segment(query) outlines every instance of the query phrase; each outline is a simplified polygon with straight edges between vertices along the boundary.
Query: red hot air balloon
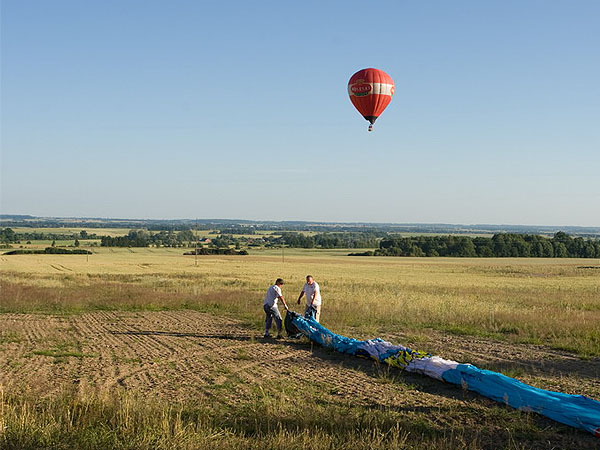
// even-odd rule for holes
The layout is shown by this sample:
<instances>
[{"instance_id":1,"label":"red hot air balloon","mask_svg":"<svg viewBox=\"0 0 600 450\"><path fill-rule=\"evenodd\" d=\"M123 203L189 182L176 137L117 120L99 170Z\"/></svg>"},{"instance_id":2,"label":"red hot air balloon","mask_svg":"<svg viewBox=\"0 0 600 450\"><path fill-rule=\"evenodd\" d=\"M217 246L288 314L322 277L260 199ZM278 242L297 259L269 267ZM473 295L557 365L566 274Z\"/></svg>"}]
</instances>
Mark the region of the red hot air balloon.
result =
<instances>
[{"instance_id":1,"label":"red hot air balloon","mask_svg":"<svg viewBox=\"0 0 600 450\"><path fill-rule=\"evenodd\" d=\"M369 131L373 131L373 125L376 120L383 112L389 104L394 93L394 84L392 78L386 73L380 70L372 68L367 68L356 72L350 79L348 85L348 93L353 104L362 116L370 122Z\"/></svg>"}]
</instances>

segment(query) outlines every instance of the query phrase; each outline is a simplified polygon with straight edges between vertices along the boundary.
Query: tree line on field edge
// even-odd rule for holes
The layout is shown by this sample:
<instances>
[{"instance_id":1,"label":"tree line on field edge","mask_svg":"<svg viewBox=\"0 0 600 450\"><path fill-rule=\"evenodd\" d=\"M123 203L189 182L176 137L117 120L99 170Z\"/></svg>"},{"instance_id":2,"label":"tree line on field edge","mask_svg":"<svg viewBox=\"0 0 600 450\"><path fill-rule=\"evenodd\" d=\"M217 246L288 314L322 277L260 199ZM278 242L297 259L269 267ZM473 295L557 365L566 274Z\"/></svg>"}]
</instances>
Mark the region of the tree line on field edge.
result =
<instances>
[{"instance_id":1,"label":"tree line on field edge","mask_svg":"<svg viewBox=\"0 0 600 450\"><path fill-rule=\"evenodd\" d=\"M561 257L600 258L600 239L573 237L562 231L557 232L550 238L535 234L505 233L497 233L491 237L478 237L458 235L429 236L425 235L405 237L383 231L369 230L359 231L339 231L316 233L306 233L287 231L280 234L256 235L249 233L245 236L230 234L221 234L202 239L197 243L198 237L191 229L178 231L166 230L155 232L143 229L130 230L125 236L101 236L83 230L77 233L25 232L16 232L9 227L0 229L0 248L11 248L10 243L20 243L25 240L65 240L74 239L73 247L79 247L79 239L100 240L100 245L106 247L196 247L199 242L202 247L219 248L229 248L233 247L237 250L254 247L282 247L316 249L372 248L376 250L349 254L353 256L441 256L464 257ZM96 246L96 242L87 244Z\"/></svg>"},{"instance_id":2,"label":"tree line on field edge","mask_svg":"<svg viewBox=\"0 0 600 450\"><path fill-rule=\"evenodd\" d=\"M579 258L600 258L600 240L586 239L579 237L574 238L563 232L556 232L552 238L548 238L537 235L502 233L496 234L491 237L447 236L431 236L393 237L382 239L379 243L379 248L374 251L351 253L350 256L401 256L424 257L514 257Z\"/></svg>"}]
</instances>

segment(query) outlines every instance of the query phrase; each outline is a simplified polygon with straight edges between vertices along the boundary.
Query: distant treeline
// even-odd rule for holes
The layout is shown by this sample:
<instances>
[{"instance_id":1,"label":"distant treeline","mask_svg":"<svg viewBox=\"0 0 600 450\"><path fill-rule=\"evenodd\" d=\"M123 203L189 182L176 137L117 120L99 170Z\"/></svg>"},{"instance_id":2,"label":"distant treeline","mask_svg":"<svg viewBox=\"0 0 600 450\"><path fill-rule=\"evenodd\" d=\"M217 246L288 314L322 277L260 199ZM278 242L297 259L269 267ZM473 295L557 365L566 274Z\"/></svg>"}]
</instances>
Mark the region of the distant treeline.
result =
<instances>
[{"instance_id":1,"label":"distant treeline","mask_svg":"<svg viewBox=\"0 0 600 450\"><path fill-rule=\"evenodd\" d=\"M377 247L379 238L387 235L387 233L377 232L334 232L330 233L324 233L312 235L307 235L299 233L283 233L280 238L282 244L295 248L323 248L327 249L338 248L370 248Z\"/></svg>"},{"instance_id":2,"label":"distant treeline","mask_svg":"<svg viewBox=\"0 0 600 450\"><path fill-rule=\"evenodd\" d=\"M61 240L84 239L97 239L100 237L94 233L89 233L84 230L78 233L68 233L70 234L62 233L27 232L17 233L9 227L0 229L0 243L17 243L21 241L46 240Z\"/></svg>"},{"instance_id":3,"label":"distant treeline","mask_svg":"<svg viewBox=\"0 0 600 450\"><path fill-rule=\"evenodd\" d=\"M196 255L194 254L201 255L248 255L248 252L245 250L237 250L229 248L206 248L202 247L188 252L185 252L184 255Z\"/></svg>"},{"instance_id":4,"label":"distant treeline","mask_svg":"<svg viewBox=\"0 0 600 450\"><path fill-rule=\"evenodd\" d=\"M128 234L124 236L101 236L101 246L110 247L147 247L151 245L169 247L184 247L186 242L195 241L195 236L191 230L186 230L177 232L173 231L161 231L157 233L152 233L145 230L130 230Z\"/></svg>"},{"instance_id":5,"label":"distant treeline","mask_svg":"<svg viewBox=\"0 0 600 450\"><path fill-rule=\"evenodd\" d=\"M194 229L205 230L215 229L215 225L209 222L201 222L197 223L192 220L116 220L96 218L90 219L65 219L61 220L43 219L36 219L34 218L26 220L17 219L13 216L0 215L0 219L9 217L13 220L2 220L2 225L6 227L55 228L68 228L72 227L95 228L101 229L106 228L128 228L135 229L142 228L154 231L164 230L167 231L181 231Z\"/></svg>"},{"instance_id":6,"label":"distant treeline","mask_svg":"<svg viewBox=\"0 0 600 450\"><path fill-rule=\"evenodd\" d=\"M219 230L221 234L240 234L251 235L267 231L279 234L286 232L322 233L353 232L422 233L449 234L453 235L513 233L518 234L539 234L550 236L557 231L563 231L575 236L596 238L600 237L600 227L590 227L570 226L564 227L544 226L476 224L463 225L459 224L395 223L321 223L298 221L256 221L233 219L205 219L145 220L96 218L47 218L22 215L0 215L0 226L4 227L67 228L75 227L92 228L112 228L143 229L154 231ZM100 230L97 234L103 234Z\"/></svg>"},{"instance_id":7,"label":"distant treeline","mask_svg":"<svg viewBox=\"0 0 600 450\"><path fill-rule=\"evenodd\" d=\"M11 255L34 254L93 254L90 251L82 249L75 249L71 250L63 248L52 247L48 247L43 250L31 249L18 249L9 251L4 253L4 255Z\"/></svg>"},{"instance_id":8,"label":"distant treeline","mask_svg":"<svg viewBox=\"0 0 600 450\"><path fill-rule=\"evenodd\" d=\"M241 235L256 235L256 229L251 227L229 227L223 228L217 230L213 230L208 233L217 235L218 234Z\"/></svg>"},{"instance_id":9,"label":"distant treeline","mask_svg":"<svg viewBox=\"0 0 600 450\"><path fill-rule=\"evenodd\" d=\"M557 232L551 239L536 235L501 233L490 238L482 237L448 236L423 236L391 238L383 239L379 244L379 248L373 252L355 253L349 255L356 256L420 256L477 257L545 257L600 258L600 240L584 239L580 237L574 238L563 232Z\"/></svg>"}]
</instances>

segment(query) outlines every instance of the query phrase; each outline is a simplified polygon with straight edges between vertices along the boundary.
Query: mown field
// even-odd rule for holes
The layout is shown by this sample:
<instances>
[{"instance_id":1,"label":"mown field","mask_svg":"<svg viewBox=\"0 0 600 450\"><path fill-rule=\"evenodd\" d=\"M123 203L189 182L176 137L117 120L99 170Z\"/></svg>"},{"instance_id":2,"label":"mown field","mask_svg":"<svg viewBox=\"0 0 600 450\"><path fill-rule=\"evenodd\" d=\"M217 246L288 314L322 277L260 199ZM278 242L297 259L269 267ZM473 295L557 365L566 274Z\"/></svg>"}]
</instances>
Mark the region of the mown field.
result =
<instances>
[{"instance_id":1,"label":"mown field","mask_svg":"<svg viewBox=\"0 0 600 450\"><path fill-rule=\"evenodd\" d=\"M85 231L90 234L94 234L112 236L122 236L128 233L129 229L125 228L99 228L79 227L12 227L12 228L15 233L36 233L59 234L78 234L83 231Z\"/></svg>"},{"instance_id":2,"label":"mown field","mask_svg":"<svg viewBox=\"0 0 600 450\"><path fill-rule=\"evenodd\" d=\"M9 448L45 447L64 448L233 448L596 448L597 439L531 414L514 411L451 386L321 350L303 341L262 341L262 293L279 275L287 281L283 291L289 301L296 299L306 273L314 274L324 294L323 324L336 332L356 337L381 337L447 357L503 372L540 387L600 398L600 270L598 261L563 259L360 258L344 256L347 251L259 250L246 257L198 257L197 267L193 256L183 257L181 249L129 249L96 248L93 255L19 255L1 257L0 374L2 405L0 421L0 444Z\"/></svg>"}]
</instances>

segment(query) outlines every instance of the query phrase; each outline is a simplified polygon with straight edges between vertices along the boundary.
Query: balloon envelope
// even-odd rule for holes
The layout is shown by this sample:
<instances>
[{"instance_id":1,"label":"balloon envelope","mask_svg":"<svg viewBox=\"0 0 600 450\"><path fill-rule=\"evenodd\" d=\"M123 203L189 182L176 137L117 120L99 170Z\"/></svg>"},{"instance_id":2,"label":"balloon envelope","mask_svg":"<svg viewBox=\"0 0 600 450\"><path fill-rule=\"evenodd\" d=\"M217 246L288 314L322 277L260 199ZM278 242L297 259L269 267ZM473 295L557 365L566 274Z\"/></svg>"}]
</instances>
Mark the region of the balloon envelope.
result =
<instances>
[{"instance_id":1,"label":"balloon envelope","mask_svg":"<svg viewBox=\"0 0 600 450\"><path fill-rule=\"evenodd\" d=\"M394 84L392 79L386 72L372 68L367 68L356 72L350 79L348 85L348 92L351 101L356 108L363 117L371 123L369 130L372 130L372 126L376 120L383 112L389 104L394 93Z\"/></svg>"}]
</instances>

